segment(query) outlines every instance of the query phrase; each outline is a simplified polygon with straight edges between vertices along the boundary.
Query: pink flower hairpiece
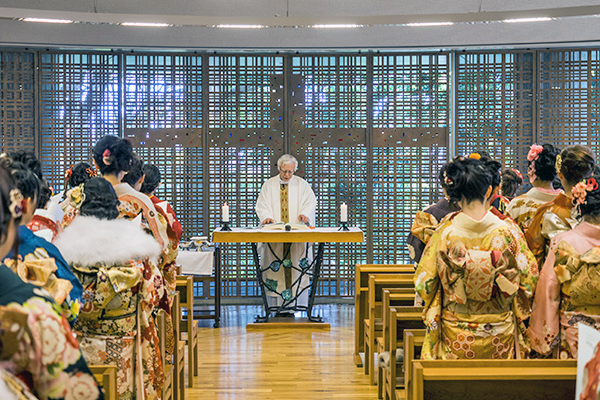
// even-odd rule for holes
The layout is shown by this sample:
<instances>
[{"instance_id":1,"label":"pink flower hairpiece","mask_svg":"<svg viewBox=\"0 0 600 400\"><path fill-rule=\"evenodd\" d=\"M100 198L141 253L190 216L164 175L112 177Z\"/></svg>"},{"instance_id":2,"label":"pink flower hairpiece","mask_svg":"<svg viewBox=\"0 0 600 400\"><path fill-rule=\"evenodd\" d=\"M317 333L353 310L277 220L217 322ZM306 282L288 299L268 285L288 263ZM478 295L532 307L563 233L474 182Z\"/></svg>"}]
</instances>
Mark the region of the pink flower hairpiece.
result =
<instances>
[{"instance_id":1,"label":"pink flower hairpiece","mask_svg":"<svg viewBox=\"0 0 600 400\"><path fill-rule=\"evenodd\" d=\"M10 202L9 209L11 213L12 218L15 219L22 216L25 207L24 204L25 200L20 190L15 188L10 191Z\"/></svg>"},{"instance_id":2,"label":"pink flower hairpiece","mask_svg":"<svg viewBox=\"0 0 600 400\"><path fill-rule=\"evenodd\" d=\"M103 163L106 165L110 165L111 163L111 152L109 149L105 149L102 155L103 157Z\"/></svg>"},{"instance_id":3,"label":"pink flower hairpiece","mask_svg":"<svg viewBox=\"0 0 600 400\"><path fill-rule=\"evenodd\" d=\"M571 190L574 198L577 204L581 205L586 203L587 192L590 192L598 189L599 186L597 181L592 176L586 181L582 181L576 184Z\"/></svg>"},{"instance_id":4,"label":"pink flower hairpiece","mask_svg":"<svg viewBox=\"0 0 600 400\"><path fill-rule=\"evenodd\" d=\"M527 159L528 161L532 161L536 160L540 156L539 155L543 150L543 146L535 144L534 144L532 145L531 145L530 149L527 155Z\"/></svg>"}]
</instances>

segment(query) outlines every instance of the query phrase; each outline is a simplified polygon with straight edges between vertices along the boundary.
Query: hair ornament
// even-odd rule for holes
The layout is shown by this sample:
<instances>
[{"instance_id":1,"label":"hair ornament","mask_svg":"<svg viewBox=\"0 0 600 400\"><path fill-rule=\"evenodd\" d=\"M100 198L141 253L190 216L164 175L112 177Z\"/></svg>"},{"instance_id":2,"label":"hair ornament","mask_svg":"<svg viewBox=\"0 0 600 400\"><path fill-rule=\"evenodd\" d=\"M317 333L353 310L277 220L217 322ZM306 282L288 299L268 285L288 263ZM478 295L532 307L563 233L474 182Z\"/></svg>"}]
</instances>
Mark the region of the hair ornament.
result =
<instances>
[{"instance_id":1,"label":"hair ornament","mask_svg":"<svg viewBox=\"0 0 600 400\"><path fill-rule=\"evenodd\" d=\"M447 172L445 170L443 174L444 183L449 186L452 186L454 183L452 179L447 176Z\"/></svg>"},{"instance_id":2,"label":"hair ornament","mask_svg":"<svg viewBox=\"0 0 600 400\"><path fill-rule=\"evenodd\" d=\"M562 158L560 154L558 155L557 155L555 163L555 168L558 174L559 172L560 174L562 167Z\"/></svg>"},{"instance_id":3,"label":"hair ornament","mask_svg":"<svg viewBox=\"0 0 600 400\"><path fill-rule=\"evenodd\" d=\"M106 165L110 165L112 161L111 156L111 152L109 149L105 149L102 155L103 157L103 163Z\"/></svg>"},{"instance_id":4,"label":"hair ornament","mask_svg":"<svg viewBox=\"0 0 600 400\"><path fill-rule=\"evenodd\" d=\"M521 172L517 169L515 168L511 168L512 171L522 180L523 180L523 176Z\"/></svg>"},{"instance_id":5,"label":"hair ornament","mask_svg":"<svg viewBox=\"0 0 600 400\"><path fill-rule=\"evenodd\" d=\"M89 167L86 169L86 173L89 175L90 179L92 177L96 177L97 175L97 173L93 168Z\"/></svg>"},{"instance_id":6,"label":"hair ornament","mask_svg":"<svg viewBox=\"0 0 600 400\"><path fill-rule=\"evenodd\" d=\"M481 159L481 155L479 153L473 152L475 153L472 153L467 157L470 158L474 159L479 160Z\"/></svg>"},{"instance_id":7,"label":"hair ornament","mask_svg":"<svg viewBox=\"0 0 600 400\"><path fill-rule=\"evenodd\" d=\"M534 161L538 159L540 154L543 150L543 146L536 144L531 145L531 146L527 155L527 160L531 162L532 161Z\"/></svg>"},{"instance_id":8,"label":"hair ornament","mask_svg":"<svg viewBox=\"0 0 600 400\"><path fill-rule=\"evenodd\" d=\"M581 205L586 203L587 192L590 192L598 189L599 186L597 181L592 176L586 181L582 181L576 184L572 189L572 193L574 198L577 204Z\"/></svg>"},{"instance_id":9,"label":"hair ornament","mask_svg":"<svg viewBox=\"0 0 600 400\"><path fill-rule=\"evenodd\" d=\"M71 177L73 173L73 166L70 166L72 167L68 167L70 168L66 170L65 175L65 180L67 180L68 181Z\"/></svg>"},{"instance_id":10,"label":"hair ornament","mask_svg":"<svg viewBox=\"0 0 600 400\"><path fill-rule=\"evenodd\" d=\"M24 206L25 199L22 194L20 190L15 188L10 191L10 202L9 209L11 213L13 219L21 217L23 213L25 207Z\"/></svg>"}]
</instances>

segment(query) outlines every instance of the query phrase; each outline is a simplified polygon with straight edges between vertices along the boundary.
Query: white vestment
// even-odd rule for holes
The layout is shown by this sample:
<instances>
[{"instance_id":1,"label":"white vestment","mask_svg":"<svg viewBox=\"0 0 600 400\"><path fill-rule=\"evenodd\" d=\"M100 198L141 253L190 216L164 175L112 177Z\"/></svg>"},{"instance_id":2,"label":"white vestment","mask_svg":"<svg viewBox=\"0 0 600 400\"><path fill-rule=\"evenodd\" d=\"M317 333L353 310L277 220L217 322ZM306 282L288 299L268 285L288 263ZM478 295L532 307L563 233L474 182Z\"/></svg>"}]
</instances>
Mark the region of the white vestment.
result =
<instances>
[{"instance_id":1,"label":"white vestment","mask_svg":"<svg viewBox=\"0 0 600 400\"><path fill-rule=\"evenodd\" d=\"M309 225L315 226L316 197L310 185L303 179L293 175L288 185L289 224L299 224L298 215L305 215L309 220ZM281 206L280 201L281 181L279 175L267 180L263 185L256 204L255 210L260 222L270 218L277 222L281 222ZM298 268L300 259L307 257L310 264L312 260L312 243L307 249L307 243L292 243L290 251L290 259L294 266ZM290 306L308 306L308 287L310 283L308 276L304 275L300 285L295 285L291 295L296 296L296 292L306 288L298 299L297 303L290 304ZM277 292L281 292L286 289L284 268L282 265L276 273L270 269L263 273L263 281L270 279L277 281ZM261 264L263 270L276 260L267 244L261 243L258 248ZM282 297L276 293L265 289L270 306L280 306L283 302ZM283 243L271 243L270 247L280 259L283 259ZM292 284L299 278L300 272L292 268Z\"/></svg>"}]
</instances>

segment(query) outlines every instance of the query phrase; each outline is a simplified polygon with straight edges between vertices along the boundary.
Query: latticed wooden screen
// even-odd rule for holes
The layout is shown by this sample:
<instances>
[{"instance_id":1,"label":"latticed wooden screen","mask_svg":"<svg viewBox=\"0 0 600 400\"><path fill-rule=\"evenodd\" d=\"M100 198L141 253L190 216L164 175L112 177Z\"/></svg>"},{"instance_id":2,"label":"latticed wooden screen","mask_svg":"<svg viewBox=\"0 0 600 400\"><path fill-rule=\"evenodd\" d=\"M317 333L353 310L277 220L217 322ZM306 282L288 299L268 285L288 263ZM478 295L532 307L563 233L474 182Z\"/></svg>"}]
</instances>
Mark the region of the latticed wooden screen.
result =
<instances>
[{"instance_id":1,"label":"latticed wooden screen","mask_svg":"<svg viewBox=\"0 0 600 400\"><path fill-rule=\"evenodd\" d=\"M502 162L504 166L517 168L524 173L528 170L526 156L530 145L535 142L534 129L535 122L534 75L535 54L530 52L456 53L457 74L456 91L456 150L458 155L467 155L473 152L486 151L494 158Z\"/></svg>"},{"instance_id":2,"label":"latticed wooden screen","mask_svg":"<svg viewBox=\"0 0 600 400\"><path fill-rule=\"evenodd\" d=\"M41 134L41 159L44 176L51 182L55 189L62 190L64 186L64 173L66 168L80 161L91 162L90 150L96 141L107 134L120 135L120 81L119 56L114 54L41 53L41 98L40 102Z\"/></svg>"},{"instance_id":3,"label":"latticed wooden screen","mask_svg":"<svg viewBox=\"0 0 600 400\"><path fill-rule=\"evenodd\" d=\"M444 53L432 55L389 55L375 56L373 60L373 126L371 144L373 197L371 214L372 228L373 263L410 263L406 240L416 212L437 201L441 194L437 176L440 167L448 160L447 148L449 105L449 56Z\"/></svg>"},{"instance_id":4,"label":"latticed wooden screen","mask_svg":"<svg viewBox=\"0 0 600 400\"><path fill-rule=\"evenodd\" d=\"M207 146L208 190L204 191L208 202L209 231L219 226L222 205L227 202L230 208L230 217L234 226L242 227L257 226L259 222L254 209L261 186L265 180L276 173L275 162L284 149L283 132L283 56L209 56L206 76L208 91ZM223 296L259 296L253 257L249 245L228 245L222 250Z\"/></svg>"},{"instance_id":5,"label":"latticed wooden screen","mask_svg":"<svg viewBox=\"0 0 600 400\"><path fill-rule=\"evenodd\" d=\"M596 155L600 155L600 51L596 49L587 50L551 50L540 52L539 69L539 143L549 142L561 148L569 145L580 144L589 146L595 151Z\"/></svg>"},{"instance_id":6,"label":"latticed wooden screen","mask_svg":"<svg viewBox=\"0 0 600 400\"><path fill-rule=\"evenodd\" d=\"M135 152L144 162L156 165L161 172L162 180L155 193L158 198L168 201L174 209L184 229L184 237L187 238L205 233L204 194L204 161L205 156L202 123L203 100L202 91L202 57L194 55L124 55L124 135L133 142Z\"/></svg>"},{"instance_id":7,"label":"latticed wooden screen","mask_svg":"<svg viewBox=\"0 0 600 400\"><path fill-rule=\"evenodd\" d=\"M37 152L37 142L35 127L36 121L35 94L35 54L28 52L0 52L0 152L6 152L21 149Z\"/></svg>"},{"instance_id":8,"label":"latticed wooden screen","mask_svg":"<svg viewBox=\"0 0 600 400\"><path fill-rule=\"evenodd\" d=\"M348 205L349 222L367 232L368 210L368 160L366 127L367 127L368 68L366 56L294 56L292 60L290 146L290 152L298 157L300 163L298 175L304 177L311 185L318 200L316 220L317 226L338 226L340 205L344 202ZM325 246L325 252L317 294L329 296L348 296L352 294L354 266L367 261L367 249L366 244L329 244Z\"/></svg>"}]
</instances>

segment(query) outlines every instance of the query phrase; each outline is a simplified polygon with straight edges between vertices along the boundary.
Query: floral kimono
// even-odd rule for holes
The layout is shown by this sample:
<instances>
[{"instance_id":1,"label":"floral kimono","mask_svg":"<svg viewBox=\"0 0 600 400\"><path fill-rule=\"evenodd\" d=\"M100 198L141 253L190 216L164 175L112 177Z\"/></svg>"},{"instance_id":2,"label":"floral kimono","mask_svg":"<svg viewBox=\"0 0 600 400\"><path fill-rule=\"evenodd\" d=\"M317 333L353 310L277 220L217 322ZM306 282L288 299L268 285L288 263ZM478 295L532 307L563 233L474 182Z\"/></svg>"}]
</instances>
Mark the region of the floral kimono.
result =
<instances>
[{"instance_id":1,"label":"floral kimono","mask_svg":"<svg viewBox=\"0 0 600 400\"><path fill-rule=\"evenodd\" d=\"M489 211L479 222L460 212L440 226L433 235L423 254L415 275L415 289L425 302L424 319L427 329L422 355L423 359L454 359L495 358L504 359L524 356L529 350L523 336L525 330L523 322L529 315L529 300L533 294L538 274L537 264L516 226L502 220Z\"/></svg>"},{"instance_id":2,"label":"floral kimono","mask_svg":"<svg viewBox=\"0 0 600 400\"><path fill-rule=\"evenodd\" d=\"M582 322L600 331L600 227L588 223L582 222L572 230L557 236L552 242L551 249L540 275L539 284L536 292L530 326L528 331L533 349L542 354L553 353L560 358L577 358L578 332L577 323Z\"/></svg>"},{"instance_id":3,"label":"floral kimono","mask_svg":"<svg viewBox=\"0 0 600 400\"><path fill-rule=\"evenodd\" d=\"M550 242L554 237L563 232L570 230L578 224L573 214L572 200L562 192L550 202L539 207L531 221L529 228L525 232L525 238L530 249L538 262L539 269L541 269L547 256Z\"/></svg>"},{"instance_id":4,"label":"floral kimono","mask_svg":"<svg viewBox=\"0 0 600 400\"><path fill-rule=\"evenodd\" d=\"M69 399L103 399L104 397L88 367L68 324L59 307L47 292L33 285L24 282L4 265L0 265L0 326L0 359L4 367L26 384L37 397L42 400Z\"/></svg>"},{"instance_id":5,"label":"floral kimono","mask_svg":"<svg viewBox=\"0 0 600 400\"><path fill-rule=\"evenodd\" d=\"M119 399L155 399L160 396L164 377L159 351L157 331L152 313L164 291L161 275L154 263L160 253L160 247L152 237L144 232L140 227L128 220L102 220L86 216L78 216L55 241L84 287L84 303L74 329L78 334L82 351L88 362L96 364L116 364L118 368L117 381Z\"/></svg>"},{"instance_id":6,"label":"floral kimono","mask_svg":"<svg viewBox=\"0 0 600 400\"><path fill-rule=\"evenodd\" d=\"M519 226L522 231L524 232L528 229L537 210L540 206L553 200L562 191L556 190L539 189L534 187L526 193L511 200L507 207L506 212Z\"/></svg>"},{"instance_id":7,"label":"floral kimono","mask_svg":"<svg viewBox=\"0 0 600 400\"><path fill-rule=\"evenodd\" d=\"M459 208L450 204L446 198L439 199L439 201L422 211L418 211L413 222L410 233L407 238L407 243L410 258L417 264L420 260L424 249L435 230L439 225L443 217L451 213L459 210Z\"/></svg>"}]
</instances>

